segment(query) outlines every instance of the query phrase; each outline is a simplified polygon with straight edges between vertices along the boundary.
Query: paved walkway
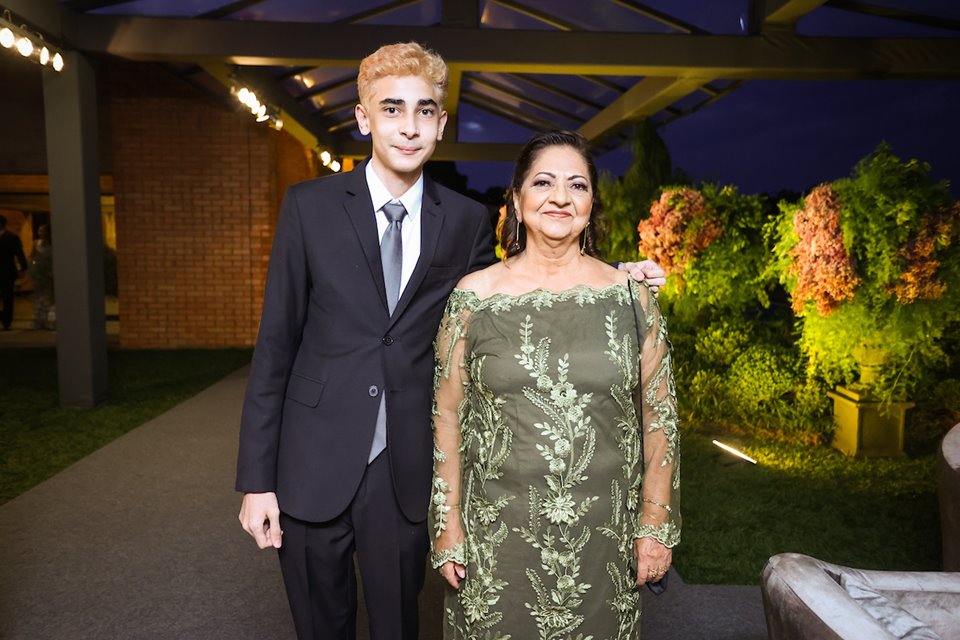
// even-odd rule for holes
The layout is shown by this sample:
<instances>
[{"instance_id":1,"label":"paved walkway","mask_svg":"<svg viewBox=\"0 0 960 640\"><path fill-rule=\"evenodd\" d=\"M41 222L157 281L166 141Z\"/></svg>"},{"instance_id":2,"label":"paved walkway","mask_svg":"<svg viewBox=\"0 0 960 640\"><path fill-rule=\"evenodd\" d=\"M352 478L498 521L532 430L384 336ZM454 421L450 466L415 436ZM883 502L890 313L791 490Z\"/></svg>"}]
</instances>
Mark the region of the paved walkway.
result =
<instances>
[{"instance_id":1,"label":"paved walkway","mask_svg":"<svg viewBox=\"0 0 960 640\"><path fill-rule=\"evenodd\" d=\"M0 639L18 640L102 638L272 640L294 637L274 553L258 551L236 521L239 497L232 488L240 407L247 371L242 369L159 417L120 438L0 508ZM666 595L645 597L644 638L655 640L760 640L766 637L759 587L685 585L675 574ZM439 604L443 590L438 577L431 572L421 602L424 640L439 638Z\"/></svg>"}]
</instances>

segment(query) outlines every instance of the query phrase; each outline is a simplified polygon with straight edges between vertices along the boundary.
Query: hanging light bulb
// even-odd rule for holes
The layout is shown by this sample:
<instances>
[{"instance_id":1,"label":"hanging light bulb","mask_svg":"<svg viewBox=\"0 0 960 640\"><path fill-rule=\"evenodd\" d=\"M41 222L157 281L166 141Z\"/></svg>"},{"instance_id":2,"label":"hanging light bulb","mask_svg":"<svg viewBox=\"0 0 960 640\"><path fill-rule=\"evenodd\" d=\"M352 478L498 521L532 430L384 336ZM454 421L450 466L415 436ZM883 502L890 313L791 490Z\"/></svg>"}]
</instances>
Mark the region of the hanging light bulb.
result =
<instances>
[{"instance_id":1,"label":"hanging light bulb","mask_svg":"<svg viewBox=\"0 0 960 640\"><path fill-rule=\"evenodd\" d=\"M339 172L341 168L341 165L339 161L334 160L330 163L329 168L334 172Z\"/></svg>"},{"instance_id":2,"label":"hanging light bulb","mask_svg":"<svg viewBox=\"0 0 960 640\"><path fill-rule=\"evenodd\" d=\"M64 65L64 61L62 55L58 52L53 55L52 61L52 66L55 71L59 72L63 69Z\"/></svg>"},{"instance_id":3,"label":"hanging light bulb","mask_svg":"<svg viewBox=\"0 0 960 640\"><path fill-rule=\"evenodd\" d=\"M273 126L278 131L282 130L283 126L283 120L279 117L277 117Z\"/></svg>"},{"instance_id":4,"label":"hanging light bulb","mask_svg":"<svg viewBox=\"0 0 960 640\"><path fill-rule=\"evenodd\" d=\"M9 27L5 27L0 30L0 44L5 48L11 48L14 44L16 40L13 32Z\"/></svg>"},{"instance_id":5,"label":"hanging light bulb","mask_svg":"<svg viewBox=\"0 0 960 640\"><path fill-rule=\"evenodd\" d=\"M236 97L242 104L246 104L248 93L249 95L249 90L244 87L239 89L236 93Z\"/></svg>"},{"instance_id":6,"label":"hanging light bulb","mask_svg":"<svg viewBox=\"0 0 960 640\"><path fill-rule=\"evenodd\" d=\"M332 157L329 151L324 150L320 155L320 158L324 166L328 166L331 163Z\"/></svg>"},{"instance_id":7,"label":"hanging light bulb","mask_svg":"<svg viewBox=\"0 0 960 640\"><path fill-rule=\"evenodd\" d=\"M50 59L50 54L48 48L45 46L43 46L40 51L39 57L39 61L41 65L47 65Z\"/></svg>"},{"instance_id":8,"label":"hanging light bulb","mask_svg":"<svg viewBox=\"0 0 960 640\"><path fill-rule=\"evenodd\" d=\"M29 57L32 53L34 48L32 42L28 37L22 36L17 42L17 49L20 54L25 57Z\"/></svg>"}]
</instances>

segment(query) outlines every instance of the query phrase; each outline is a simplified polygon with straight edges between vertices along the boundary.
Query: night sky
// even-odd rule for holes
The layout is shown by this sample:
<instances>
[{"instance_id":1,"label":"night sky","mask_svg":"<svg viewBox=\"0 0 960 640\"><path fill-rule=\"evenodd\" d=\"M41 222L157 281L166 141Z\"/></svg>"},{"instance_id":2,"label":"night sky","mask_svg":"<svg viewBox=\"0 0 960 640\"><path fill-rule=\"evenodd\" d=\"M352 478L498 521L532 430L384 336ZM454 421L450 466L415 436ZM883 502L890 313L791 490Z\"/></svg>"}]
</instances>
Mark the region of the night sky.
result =
<instances>
[{"instance_id":1,"label":"night sky","mask_svg":"<svg viewBox=\"0 0 960 640\"><path fill-rule=\"evenodd\" d=\"M776 193L782 190L805 191L817 184L848 175L855 163L885 139L901 159L916 158L931 164L933 177L950 180L953 195L960 198L960 81L863 80L859 81L750 81L717 102L663 127L659 132L669 147L674 166L682 169L694 179L737 185L743 193ZM510 163L457 162L459 168L470 177L470 187L482 191L491 186L507 184L512 168ZM600 166L618 176L631 162L628 146L597 158Z\"/></svg>"}]
</instances>

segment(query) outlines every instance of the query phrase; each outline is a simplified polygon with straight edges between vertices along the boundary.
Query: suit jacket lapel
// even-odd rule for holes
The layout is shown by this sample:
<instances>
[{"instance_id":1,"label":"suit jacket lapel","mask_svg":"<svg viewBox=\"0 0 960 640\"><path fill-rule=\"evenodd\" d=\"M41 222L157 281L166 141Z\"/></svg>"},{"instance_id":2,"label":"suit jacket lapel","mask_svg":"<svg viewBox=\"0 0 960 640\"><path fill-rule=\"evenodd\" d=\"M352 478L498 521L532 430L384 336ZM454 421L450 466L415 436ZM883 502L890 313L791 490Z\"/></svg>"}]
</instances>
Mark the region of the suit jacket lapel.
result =
<instances>
[{"instance_id":1,"label":"suit jacket lapel","mask_svg":"<svg viewBox=\"0 0 960 640\"><path fill-rule=\"evenodd\" d=\"M344 204L349 218L355 229L373 279L382 302L384 311L388 310L380 251L377 225L370 194L366 181L365 173L366 161L356 166L347 176L347 197Z\"/></svg>"},{"instance_id":2,"label":"suit jacket lapel","mask_svg":"<svg viewBox=\"0 0 960 640\"><path fill-rule=\"evenodd\" d=\"M403 291L392 316L391 324L401 315L420 286L431 264L438 245L444 218L439 195L433 181L424 175L424 188L421 206L421 244L419 258L412 274Z\"/></svg>"}]
</instances>

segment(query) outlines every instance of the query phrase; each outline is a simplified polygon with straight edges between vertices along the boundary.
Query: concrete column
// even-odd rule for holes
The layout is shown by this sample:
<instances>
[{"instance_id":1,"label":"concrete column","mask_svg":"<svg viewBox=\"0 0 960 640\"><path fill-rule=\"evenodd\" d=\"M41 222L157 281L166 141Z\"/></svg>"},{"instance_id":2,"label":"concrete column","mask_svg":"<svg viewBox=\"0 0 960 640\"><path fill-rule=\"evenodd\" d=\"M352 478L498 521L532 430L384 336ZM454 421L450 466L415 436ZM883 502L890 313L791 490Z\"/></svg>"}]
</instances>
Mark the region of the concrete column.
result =
<instances>
[{"instance_id":1,"label":"concrete column","mask_svg":"<svg viewBox=\"0 0 960 640\"><path fill-rule=\"evenodd\" d=\"M66 52L64 70L58 74L45 68L43 82L52 233L54 240L54 274L57 320L57 341L59 394L61 406L91 407L105 399L108 384L104 300L103 246L100 204L96 83L95 72L89 61L77 52Z\"/></svg>"}]
</instances>

